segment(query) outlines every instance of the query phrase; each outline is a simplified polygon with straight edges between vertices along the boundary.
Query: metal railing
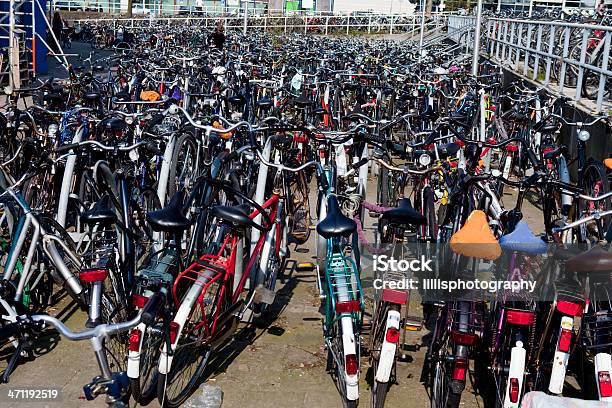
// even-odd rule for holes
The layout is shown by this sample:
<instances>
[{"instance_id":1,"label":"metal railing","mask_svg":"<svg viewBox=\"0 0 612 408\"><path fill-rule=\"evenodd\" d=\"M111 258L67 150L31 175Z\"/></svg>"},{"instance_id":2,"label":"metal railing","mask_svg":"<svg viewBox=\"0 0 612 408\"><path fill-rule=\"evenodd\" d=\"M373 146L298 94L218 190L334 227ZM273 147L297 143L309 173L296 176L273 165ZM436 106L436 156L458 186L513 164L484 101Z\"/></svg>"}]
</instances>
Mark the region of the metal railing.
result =
<instances>
[{"instance_id":1,"label":"metal railing","mask_svg":"<svg viewBox=\"0 0 612 408\"><path fill-rule=\"evenodd\" d=\"M387 34L414 33L420 29L421 16L388 15L351 16L342 15L333 16L250 16L246 22L246 31L264 31L288 33L294 32L332 34L348 34L352 33ZM200 25L207 27L213 27L219 20L223 21L226 30L244 30L245 22L242 16L226 16L186 17L127 18L89 19L81 19L73 21L75 25L90 24L96 24L100 22L111 22L116 27L122 26L137 30L146 30L155 25L164 24L171 25L175 24ZM426 20L426 28L429 30L446 26L446 15L434 15Z\"/></svg>"},{"instance_id":2,"label":"metal railing","mask_svg":"<svg viewBox=\"0 0 612 408\"><path fill-rule=\"evenodd\" d=\"M556 94L569 96L594 113L612 109L612 72L610 68L610 48L612 37L612 27L598 25L536 20L488 18L483 24L483 43L482 54L515 73L528 78ZM452 40L463 42L467 34L460 30L474 26L475 16L452 16L448 18L449 34L457 33ZM473 41L467 41L466 44L471 48Z\"/></svg>"},{"instance_id":3,"label":"metal railing","mask_svg":"<svg viewBox=\"0 0 612 408\"><path fill-rule=\"evenodd\" d=\"M610 42L612 38L612 27L586 24L576 24L560 22L522 20L506 20L491 18L486 22L486 51L491 58L509 67L514 71L542 84L557 93L572 96L577 102L586 99L594 99L596 112L602 111L605 102L610 102L610 93L612 89L612 73L609 69Z\"/></svg>"}]
</instances>

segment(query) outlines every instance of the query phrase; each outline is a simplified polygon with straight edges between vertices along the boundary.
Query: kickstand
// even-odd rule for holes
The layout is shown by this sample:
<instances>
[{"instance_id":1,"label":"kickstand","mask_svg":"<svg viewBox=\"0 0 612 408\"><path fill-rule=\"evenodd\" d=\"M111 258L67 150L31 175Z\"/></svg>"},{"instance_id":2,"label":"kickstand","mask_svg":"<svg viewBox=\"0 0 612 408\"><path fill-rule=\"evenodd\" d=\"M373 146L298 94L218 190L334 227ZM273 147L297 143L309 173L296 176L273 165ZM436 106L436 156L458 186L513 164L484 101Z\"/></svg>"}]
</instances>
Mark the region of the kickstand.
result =
<instances>
[{"instance_id":1,"label":"kickstand","mask_svg":"<svg viewBox=\"0 0 612 408\"><path fill-rule=\"evenodd\" d=\"M0 378L0 383L8 383L10 374L14 371L22 352L24 348L24 341L20 340L16 349L11 357L10 361L8 363L7 367L2 374Z\"/></svg>"}]
</instances>

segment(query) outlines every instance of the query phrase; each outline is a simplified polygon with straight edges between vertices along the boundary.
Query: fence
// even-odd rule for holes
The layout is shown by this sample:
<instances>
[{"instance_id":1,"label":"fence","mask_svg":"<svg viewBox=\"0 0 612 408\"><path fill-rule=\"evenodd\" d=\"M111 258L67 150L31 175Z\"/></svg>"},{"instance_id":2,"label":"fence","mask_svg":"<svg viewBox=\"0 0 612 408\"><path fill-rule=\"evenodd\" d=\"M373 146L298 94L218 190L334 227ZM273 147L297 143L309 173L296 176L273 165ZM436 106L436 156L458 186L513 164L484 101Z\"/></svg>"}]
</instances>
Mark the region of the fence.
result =
<instances>
[{"instance_id":1,"label":"fence","mask_svg":"<svg viewBox=\"0 0 612 408\"><path fill-rule=\"evenodd\" d=\"M421 16L391 15L345 16L340 15L332 16L249 16L246 22L246 31L267 31L288 33L293 32L332 34L368 33L373 34L380 33L385 34L414 33L420 29ZM245 30L245 22L242 16L226 16L187 17L126 18L98 19L85 19L75 20L75 24L95 24L99 22L112 22L115 27L122 26L137 30L145 30L154 25L164 24L171 25L175 24L202 25L206 27L212 27L222 18L227 30ZM446 15L435 15L425 21L428 30L446 26Z\"/></svg>"},{"instance_id":2,"label":"fence","mask_svg":"<svg viewBox=\"0 0 612 408\"><path fill-rule=\"evenodd\" d=\"M558 93L570 96L578 102L586 98L595 100L595 110L600 113L606 104L610 103L609 94L612 89L612 73L609 69L610 42L612 38L612 27L586 24L576 24L560 22L521 20L505 20L492 18L488 20L486 29L487 53L496 61L506 65L516 72L529 77L533 80Z\"/></svg>"},{"instance_id":3,"label":"fence","mask_svg":"<svg viewBox=\"0 0 612 408\"><path fill-rule=\"evenodd\" d=\"M488 18L484 24L483 33L483 53L496 62L516 73L529 78L548 90L560 95L566 95L579 102L586 108L596 112L600 112L611 109L612 75L609 65L610 45L612 38L612 27L606 26L537 20ZM471 16L452 16L448 18L449 35L457 33L453 39L463 41L462 36L467 35L460 30L474 25L475 18ZM474 43L468 40L470 47Z\"/></svg>"}]
</instances>

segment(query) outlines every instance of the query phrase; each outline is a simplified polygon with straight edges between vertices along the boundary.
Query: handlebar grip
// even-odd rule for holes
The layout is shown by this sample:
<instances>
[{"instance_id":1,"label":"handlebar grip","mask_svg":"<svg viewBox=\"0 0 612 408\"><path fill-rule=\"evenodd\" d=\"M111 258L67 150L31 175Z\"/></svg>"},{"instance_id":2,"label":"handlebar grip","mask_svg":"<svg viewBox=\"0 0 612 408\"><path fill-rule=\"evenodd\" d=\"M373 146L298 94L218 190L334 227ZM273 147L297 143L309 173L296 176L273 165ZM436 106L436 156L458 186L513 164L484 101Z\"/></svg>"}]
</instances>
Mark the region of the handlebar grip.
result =
<instances>
[{"instance_id":1,"label":"handlebar grip","mask_svg":"<svg viewBox=\"0 0 612 408\"><path fill-rule=\"evenodd\" d=\"M356 170L363 166L368 164L369 160L368 158L363 158L356 163L351 166Z\"/></svg>"},{"instance_id":2,"label":"handlebar grip","mask_svg":"<svg viewBox=\"0 0 612 408\"><path fill-rule=\"evenodd\" d=\"M158 315L161 308L165 302L165 292L161 291L154 294L148 301L145 305L142 312L141 317L141 322L147 325L153 324L157 315Z\"/></svg>"},{"instance_id":3,"label":"handlebar grip","mask_svg":"<svg viewBox=\"0 0 612 408\"><path fill-rule=\"evenodd\" d=\"M69 151L78 147L79 145L79 143L72 143L64 145L63 145L57 148L56 151L58 153L63 153Z\"/></svg>"},{"instance_id":4,"label":"handlebar grip","mask_svg":"<svg viewBox=\"0 0 612 408\"><path fill-rule=\"evenodd\" d=\"M159 156L163 155L163 153L154 142L147 142L145 146L146 149L150 152L154 154Z\"/></svg>"}]
</instances>

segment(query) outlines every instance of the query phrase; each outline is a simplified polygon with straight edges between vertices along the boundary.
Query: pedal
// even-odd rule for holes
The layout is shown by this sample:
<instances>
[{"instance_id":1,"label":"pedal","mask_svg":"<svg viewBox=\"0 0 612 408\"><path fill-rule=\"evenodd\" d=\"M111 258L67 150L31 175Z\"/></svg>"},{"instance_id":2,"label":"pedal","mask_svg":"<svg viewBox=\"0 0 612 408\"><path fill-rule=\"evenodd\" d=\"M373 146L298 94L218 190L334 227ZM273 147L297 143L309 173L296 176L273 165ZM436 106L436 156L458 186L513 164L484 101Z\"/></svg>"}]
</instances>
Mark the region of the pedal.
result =
<instances>
[{"instance_id":1,"label":"pedal","mask_svg":"<svg viewBox=\"0 0 612 408\"><path fill-rule=\"evenodd\" d=\"M273 305L275 297L275 292L263 287L264 286L260 286L255 289L255 292L253 296L253 300L255 304L262 304Z\"/></svg>"},{"instance_id":2,"label":"pedal","mask_svg":"<svg viewBox=\"0 0 612 408\"><path fill-rule=\"evenodd\" d=\"M297 264L295 269L299 272L306 272L313 271L316 267L314 263L310 262L301 262Z\"/></svg>"},{"instance_id":3,"label":"pedal","mask_svg":"<svg viewBox=\"0 0 612 408\"><path fill-rule=\"evenodd\" d=\"M408 331L421 331L423 326L423 322L422 318L415 316L407 316L404 320L404 329Z\"/></svg>"}]
</instances>

